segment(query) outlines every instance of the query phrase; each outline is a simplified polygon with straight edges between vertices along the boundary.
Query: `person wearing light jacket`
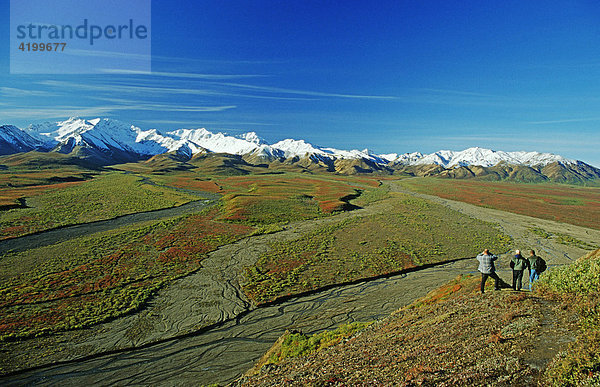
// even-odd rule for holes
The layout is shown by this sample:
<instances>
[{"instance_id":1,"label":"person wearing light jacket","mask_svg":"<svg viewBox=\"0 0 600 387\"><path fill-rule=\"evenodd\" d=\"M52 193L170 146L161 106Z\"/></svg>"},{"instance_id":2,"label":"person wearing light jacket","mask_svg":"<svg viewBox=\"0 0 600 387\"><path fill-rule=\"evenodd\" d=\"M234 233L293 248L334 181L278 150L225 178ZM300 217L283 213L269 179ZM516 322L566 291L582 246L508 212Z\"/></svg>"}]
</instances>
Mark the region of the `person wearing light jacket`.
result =
<instances>
[{"instance_id":1,"label":"person wearing light jacket","mask_svg":"<svg viewBox=\"0 0 600 387\"><path fill-rule=\"evenodd\" d=\"M485 285L488 277L494 278L495 284L495 290L500 290L500 279L495 271L495 267L494 263L498 258L497 256L490 253L488 249L486 249L475 258L479 261L479 265L478 269L481 273L481 279L480 290L483 295L484 291Z\"/></svg>"}]
</instances>

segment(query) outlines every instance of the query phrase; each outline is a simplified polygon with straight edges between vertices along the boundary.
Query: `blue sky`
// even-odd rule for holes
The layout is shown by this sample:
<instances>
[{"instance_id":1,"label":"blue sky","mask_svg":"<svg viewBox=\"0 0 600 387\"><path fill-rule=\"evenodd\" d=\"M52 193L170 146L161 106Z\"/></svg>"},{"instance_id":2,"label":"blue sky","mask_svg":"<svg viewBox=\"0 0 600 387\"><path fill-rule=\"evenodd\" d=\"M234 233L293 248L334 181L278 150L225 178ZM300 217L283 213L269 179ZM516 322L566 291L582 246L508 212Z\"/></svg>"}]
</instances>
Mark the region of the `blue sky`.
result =
<instances>
[{"instance_id":1,"label":"blue sky","mask_svg":"<svg viewBox=\"0 0 600 387\"><path fill-rule=\"evenodd\" d=\"M376 1L178 1L152 0L152 74L120 71L116 57L114 68L97 75L21 75L9 73L9 0L0 0L0 123L23 127L30 123L62 120L71 116L116 118L146 128L164 130L197 127L237 134L253 130L271 143L285 138L302 138L314 144L346 149L366 147L377 153L431 152L442 149L460 150L474 146L510 151L531 150L556 153L600 166L600 5L595 1Z\"/></svg>"}]
</instances>

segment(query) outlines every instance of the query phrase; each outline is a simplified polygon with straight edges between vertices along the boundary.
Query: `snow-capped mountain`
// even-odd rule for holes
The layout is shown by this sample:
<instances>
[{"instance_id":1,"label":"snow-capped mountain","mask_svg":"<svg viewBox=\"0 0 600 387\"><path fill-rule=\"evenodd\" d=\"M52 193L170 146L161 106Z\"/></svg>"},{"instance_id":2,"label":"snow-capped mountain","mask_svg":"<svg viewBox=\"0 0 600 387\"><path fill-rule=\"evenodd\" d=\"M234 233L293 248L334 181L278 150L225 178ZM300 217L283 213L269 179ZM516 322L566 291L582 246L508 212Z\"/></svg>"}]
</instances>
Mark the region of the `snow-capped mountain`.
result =
<instances>
[{"instance_id":1,"label":"snow-capped mountain","mask_svg":"<svg viewBox=\"0 0 600 387\"><path fill-rule=\"evenodd\" d=\"M344 150L328 147L319 147L300 139L285 139L270 145L253 131L237 136L211 132L203 128L193 129L179 129L162 133L155 129L144 130L136 126L116 120L98 118L89 120L73 117L64 121L31 125L22 130L10 125L0 126L0 154L9 154L34 150L70 153L76 156L97 159L102 165L141 160L160 154L173 153L188 159L198 154L222 153L242 157L252 164L266 165L270 162L276 161L299 165L302 169L312 166L340 173L391 173L400 172L412 175L437 175L451 177L465 177L491 173L503 178L507 176L539 174L547 177L548 173L541 170L553 164L552 174L559 176L574 175L577 179L600 178L600 170L579 161L568 159L558 155L535 152L505 152L475 147L460 151L443 150L429 154L417 152L400 154L396 153L377 155L367 150ZM473 170L477 166L491 171ZM526 171L515 172L516 166Z\"/></svg>"},{"instance_id":2,"label":"snow-capped mountain","mask_svg":"<svg viewBox=\"0 0 600 387\"><path fill-rule=\"evenodd\" d=\"M73 147L77 146L87 148L92 148L107 151L116 150L135 153L142 155L152 155L165 152L166 144L173 146L179 145L175 141L171 142L155 130L144 131L138 127L115 120L98 118L90 120L86 120L76 117L72 117L65 121L32 125L28 126L25 130L28 134L42 142L48 147L54 147L59 144L69 142Z\"/></svg>"},{"instance_id":3,"label":"snow-capped mountain","mask_svg":"<svg viewBox=\"0 0 600 387\"><path fill-rule=\"evenodd\" d=\"M11 125L0 126L0 155L4 155L30 151L35 149L39 149L43 147L43 143L16 127Z\"/></svg>"},{"instance_id":4,"label":"snow-capped mountain","mask_svg":"<svg viewBox=\"0 0 600 387\"><path fill-rule=\"evenodd\" d=\"M552 163L557 162L567 165L576 164L575 160L568 159L561 156L548 153L530 152L512 152L496 151L477 147L473 147L459 152L446 150L424 155L420 153L409 153L401 155L391 161L398 164L411 165L439 165L446 168L475 165L476 166L491 167L503 163L511 165L524 165L529 166L546 165Z\"/></svg>"},{"instance_id":5,"label":"snow-capped mountain","mask_svg":"<svg viewBox=\"0 0 600 387\"><path fill-rule=\"evenodd\" d=\"M272 147L281 151L282 151L285 158L300 157L313 157L321 160L326 159L334 160L339 159L362 159L371 161L380 164L387 164L388 162L385 158L370 153L368 149L365 149L361 151L355 150L346 151L328 147L318 147L306 142L303 140L286 139L273 144Z\"/></svg>"},{"instance_id":6,"label":"snow-capped mountain","mask_svg":"<svg viewBox=\"0 0 600 387\"><path fill-rule=\"evenodd\" d=\"M238 137L228 135L221 133L213 133L203 128L199 129L181 129L173 131L167 133L167 135L184 140L201 147L212 152L221 153L226 153L240 155L257 153L279 157L281 153L267 144L254 132L245 133Z\"/></svg>"},{"instance_id":7,"label":"snow-capped mountain","mask_svg":"<svg viewBox=\"0 0 600 387\"><path fill-rule=\"evenodd\" d=\"M251 155L273 158L313 157L319 159L365 159L381 164L386 164L387 160L371 153L367 149L346 151L333 148L321 148L301 140L288 139L269 145L254 132L250 132L237 136L211 132L203 128L195 129L180 129L163 133L155 129L143 130L136 126L110 119L99 119L86 120L76 117L72 117L65 121L31 125L24 129L26 133L48 148L53 148L60 144L98 149L106 151L116 150L130 152L145 156L171 152L175 152L189 156L206 151L239 155Z\"/></svg>"}]
</instances>

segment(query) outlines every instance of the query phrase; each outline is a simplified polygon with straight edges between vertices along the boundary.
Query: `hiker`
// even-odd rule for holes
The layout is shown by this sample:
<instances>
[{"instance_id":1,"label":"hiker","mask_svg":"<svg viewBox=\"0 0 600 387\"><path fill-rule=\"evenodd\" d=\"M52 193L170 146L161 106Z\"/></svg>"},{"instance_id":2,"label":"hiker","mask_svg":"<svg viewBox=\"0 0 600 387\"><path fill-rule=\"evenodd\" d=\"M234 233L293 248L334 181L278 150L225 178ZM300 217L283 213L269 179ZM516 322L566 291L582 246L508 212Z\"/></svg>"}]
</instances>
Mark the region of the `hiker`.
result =
<instances>
[{"instance_id":1,"label":"hiker","mask_svg":"<svg viewBox=\"0 0 600 387\"><path fill-rule=\"evenodd\" d=\"M495 255L491 254L487 248L475 258L479 261L479 265L478 269L481 273L481 281L480 290L483 295L484 291L485 283L488 277L494 278L495 284L495 290L500 290L500 279L495 271L494 261L499 258Z\"/></svg>"},{"instance_id":2,"label":"hiker","mask_svg":"<svg viewBox=\"0 0 600 387\"><path fill-rule=\"evenodd\" d=\"M513 271L513 277L512 288L516 291L520 291L522 287L522 279L525 268L529 268L529 261L521 255L520 250L516 250L514 255L510 262L510 266Z\"/></svg>"},{"instance_id":3,"label":"hiker","mask_svg":"<svg viewBox=\"0 0 600 387\"><path fill-rule=\"evenodd\" d=\"M546 262L540 257L536 255L534 250L530 250L530 256L528 257L529 265L529 289L532 290L533 283L538 279L540 274L546 269Z\"/></svg>"}]
</instances>

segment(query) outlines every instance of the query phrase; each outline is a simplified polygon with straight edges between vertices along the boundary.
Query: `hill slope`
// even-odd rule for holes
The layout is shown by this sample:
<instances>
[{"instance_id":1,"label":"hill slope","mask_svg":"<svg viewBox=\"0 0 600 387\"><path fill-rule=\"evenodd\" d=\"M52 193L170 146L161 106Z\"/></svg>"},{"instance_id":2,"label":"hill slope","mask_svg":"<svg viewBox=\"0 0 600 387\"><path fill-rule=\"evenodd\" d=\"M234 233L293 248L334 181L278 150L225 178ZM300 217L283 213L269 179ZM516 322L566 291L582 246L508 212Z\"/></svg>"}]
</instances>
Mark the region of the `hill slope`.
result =
<instances>
[{"instance_id":1,"label":"hill slope","mask_svg":"<svg viewBox=\"0 0 600 387\"><path fill-rule=\"evenodd\" d=\"M477 290L479 280L477 276L460 277L381 321L375 323L349 338L338 337L330 342L323 342L318 335L311 338L295 332L285 334L253 370L237 381L237 385L347 385L351 384L418 385L524 385L547 384L593 385L600 380L600 337L598 305L600 249L578 260L574 265L554 270L539 282L539 290L533 293L504 290L480 295ZM577 313L583 317L581 323L577 325Z\"/></svg>"}]
</instances>

